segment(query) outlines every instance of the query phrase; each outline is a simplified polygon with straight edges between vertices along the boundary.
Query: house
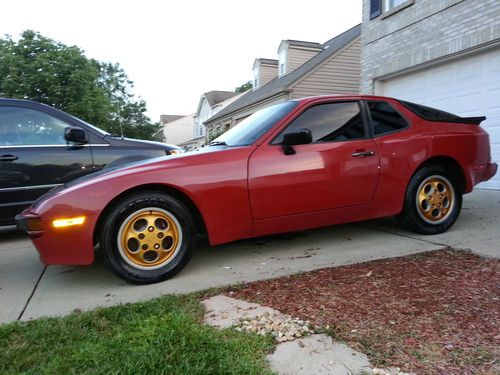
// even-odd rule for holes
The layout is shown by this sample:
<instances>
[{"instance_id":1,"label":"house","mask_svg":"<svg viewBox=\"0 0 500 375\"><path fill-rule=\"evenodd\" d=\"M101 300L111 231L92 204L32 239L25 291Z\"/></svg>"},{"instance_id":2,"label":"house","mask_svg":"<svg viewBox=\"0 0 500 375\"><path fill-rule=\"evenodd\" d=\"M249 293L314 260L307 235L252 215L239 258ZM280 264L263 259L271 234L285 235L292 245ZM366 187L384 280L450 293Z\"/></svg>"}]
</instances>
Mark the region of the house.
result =
<instances>
[{"instance_id":1,"label":"house","mask_svg":"<svg viewBox=\"0 0 500 375\"><path fill-rule=\"evenodd\" d=\"M162 126L163 137L163 141L167 143L177 145L181 145L186 142L193 138L194 120L194 113L186 116L175 116L161 115L160 122Z\"/></svg>"},{"instance_id":2,"label":"house","mask_svg":"<svg viewBox=\"0 0 500 375\"><path fill-rule=\"evenodd\" d=\"M184 116L180 115L166 115L162 114L161 116L160 114L160 124L161 126L159 130L153 134L153 139L160 142L166 142L166 140L164 132L164 126L168 123L172 121L176 120Z\"/></svg>"},{"instance_id":3,"label":"house","mask_svg":"<svg viewBox=\"0 0 500 375\"><path fill-rule=\"evenodd\" d=\"M493 160L500 163L500 0L363 0L361 83L361 93L391 96L431 106L464 116L486 115L488 119L481 124L489 133ZM480 185L485 188L500 189L500 177L498 173L493 179Z\"/></svg>"},{"instance_id":4,"label":"house","mask_svg":"<svg viewBox=\"0 0 500 375\"><path fill-rule=\"evenodd\" d=\"M212 132L219 132L235 125L259 109L278 103L297 98L325 94L346 94L359 92L359 85L361 44L360 40L361 28L359 24L323 44L311 42L292 40L283 40L280 44L278 50L278 60L266 59L257 59L253 64L254 84L254 89L232 103L205 122L205 126Z\"/></svg>"},{"instance_id":5,"label":"house","mask_svg":"<svg viewBox=\"0 0 500 375\"><path fill-rule=\"evenodd\" d=\"M197 110L194 116L194 139L205 138L206 134L206 130L203 123L208 119L217 113L238 98L238 93L227 91L210 91L202 94L199 101ZM203 145L205 143L201 141Z\"/></svg>"}]
</instances>

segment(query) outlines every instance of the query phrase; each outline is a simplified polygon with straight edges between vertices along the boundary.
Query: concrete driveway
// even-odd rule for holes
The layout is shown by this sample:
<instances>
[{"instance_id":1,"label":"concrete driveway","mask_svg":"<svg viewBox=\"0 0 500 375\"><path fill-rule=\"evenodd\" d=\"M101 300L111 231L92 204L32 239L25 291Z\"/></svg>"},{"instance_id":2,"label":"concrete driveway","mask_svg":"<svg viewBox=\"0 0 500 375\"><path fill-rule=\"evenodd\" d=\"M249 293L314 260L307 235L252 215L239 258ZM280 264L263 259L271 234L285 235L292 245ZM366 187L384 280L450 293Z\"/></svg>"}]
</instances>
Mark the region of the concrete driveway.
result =
<instances>
[{"instance_id":1,"label":"concrete driveway","mask_svg":"<svg viewBox=\"0 0 500 375\"><path fill-rule=\"evenodd\" d=\"M0 229L0 323L22 320L29 320L44 316L54 316L67 314L75 310L87 310L92 308L148 299L166 294L190 292L224 285L269 278L322 268L348 264L382 258L401 256L450 246L462 249L469 249L481 255L500 257L500 191L477 190L465 196L462 214L452 229L446 233L434 236L419 236L401 229L393 219L384 219L256 239L215 247L201 247L186 268L174 278L158 284L146 286L136 286L127 284L107 270L99 256L93 266L85 267L51 266L45 267L40 263L37 253L26 236L9 228Z\"/></svg>"}]
</instances>

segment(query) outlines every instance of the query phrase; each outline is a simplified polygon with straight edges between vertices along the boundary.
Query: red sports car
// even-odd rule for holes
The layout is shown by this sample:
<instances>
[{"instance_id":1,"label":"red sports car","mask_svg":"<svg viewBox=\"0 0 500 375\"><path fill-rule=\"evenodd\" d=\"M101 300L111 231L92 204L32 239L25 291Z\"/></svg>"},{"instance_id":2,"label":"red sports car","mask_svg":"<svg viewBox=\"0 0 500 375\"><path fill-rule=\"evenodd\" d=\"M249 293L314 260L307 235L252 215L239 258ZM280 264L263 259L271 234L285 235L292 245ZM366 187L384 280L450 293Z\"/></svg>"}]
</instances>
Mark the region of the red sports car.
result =
<instances>
[{"instance_id":1,"label":"red sports car","mask_svg":"<svg viewBox=\"0 0 500 375\"><path fill-rule=\"evenodd\" d=\"M489 179L496 173L497 165L491 162L488 134L479 126L484 117L465 118L431 108L390 98L371 96L324 96L291 101L272 106L255 113L199 151L154 159L96 173L68 183L49 192L17 217L19 226L29 233L45 264L85 265L94 262L94 249L98 243L111 270L129 282L143 284L161 281L179 272L189 260L199 236L206 236L210 244L216 245L244 238L396 215L403 226L418 233L435 234L448 230L459 217L463 194L471 192L474 185Z\"/></svg>"}]
</instances>

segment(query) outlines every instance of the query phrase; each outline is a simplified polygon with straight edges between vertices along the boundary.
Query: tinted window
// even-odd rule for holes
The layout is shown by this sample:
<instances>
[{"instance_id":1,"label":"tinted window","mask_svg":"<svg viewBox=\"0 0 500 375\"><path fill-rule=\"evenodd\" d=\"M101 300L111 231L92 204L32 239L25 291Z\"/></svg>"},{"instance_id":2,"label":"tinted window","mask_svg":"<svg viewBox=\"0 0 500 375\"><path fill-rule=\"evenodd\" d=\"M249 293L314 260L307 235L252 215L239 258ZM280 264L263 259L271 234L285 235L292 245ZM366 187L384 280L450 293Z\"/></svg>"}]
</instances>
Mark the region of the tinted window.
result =
<instances>
[{"instance_id":1,"label":"tinted window","mask_svg":"<svg viewBox=\"0 0 500 375\"><path fill-rule=\"evenodd\" d=\"M308 109L290 124L272 143L278 144L282 142L284 134L294 132L300 129L305 128L311 130L313 142L343 141L347 140L363 138L365 134L360 108L358 102L344 102L340 103L332 103L317 105Z\"/></svg>"},{"instance_id":2,"label":"tinted window","mask_svg":"<svg viewBox=\"0 0 500 375\"><path fill-rule=\"evenodd\" d=\"M460 119L460 117L456 115L440 110L422 105L404 101L400 101L404 106L419 116L429 121L450 122Z\"/></svg>"},{"instance_id":3,"label":"tinted window","mask_svg":"<svg viewBox=\"0 0 500 375\"><path fill-rule=\"evenodd\" d=\"M374 101L368 101L368 105L371 115L374 132L375 135L379 135L399 130L407 127L407 122L391 105L386 102Z\"/></svg>"},{"instance_id":4,"label":"tinted window","mask_svg":"<svg viewBox=\"0 0 500 375\"><path fill-rule=\"evenodd\" d=\"M261 110L244 119L244 120L228 131L217 138L211 143L215 144L223 142L229 146L243 146L252 144L254 142L264 134L295 107L298 103L294 101L291 101L275 105Z\"/></svg>"},{"instance_id":5,"label":"tinted window","mask_svg":"<svg viewBox=\"0 0 500 375\"><path fill-rule=\"evenodd\" d=\"M53 145L66 144L64 137L64 129L69 125L58 119L39 111L26 108L16 107L0 107L0 146L42 145Z\"/></svg>"}]
</instances>

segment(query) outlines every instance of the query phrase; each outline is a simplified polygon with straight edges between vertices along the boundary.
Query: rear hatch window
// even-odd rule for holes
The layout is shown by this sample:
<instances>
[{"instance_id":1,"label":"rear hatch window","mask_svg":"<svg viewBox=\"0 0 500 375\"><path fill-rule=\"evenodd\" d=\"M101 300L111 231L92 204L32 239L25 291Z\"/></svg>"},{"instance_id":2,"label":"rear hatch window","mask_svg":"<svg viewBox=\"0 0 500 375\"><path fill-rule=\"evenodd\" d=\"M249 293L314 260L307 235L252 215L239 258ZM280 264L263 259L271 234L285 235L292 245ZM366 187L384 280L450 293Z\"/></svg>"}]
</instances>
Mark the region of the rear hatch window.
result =
<instances>
[{"instance_id":1,"label":"rear hatch window","mask_svg":"<svg viewBox=\"0 0 500 375\"><path fill-rule=\"evenodd\" d=\"M457 115L444 111L422 105L405 101L400 101L401 104L414 113L420 117L428 121L439 122L444 122L459 123L479 125L483 121L487 118L485 116L471 117L461 117Z\"/></svg>"}]
</instances>

